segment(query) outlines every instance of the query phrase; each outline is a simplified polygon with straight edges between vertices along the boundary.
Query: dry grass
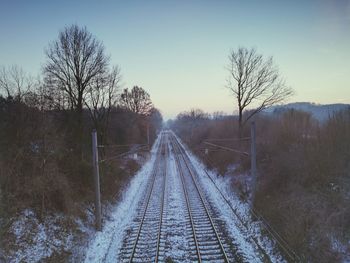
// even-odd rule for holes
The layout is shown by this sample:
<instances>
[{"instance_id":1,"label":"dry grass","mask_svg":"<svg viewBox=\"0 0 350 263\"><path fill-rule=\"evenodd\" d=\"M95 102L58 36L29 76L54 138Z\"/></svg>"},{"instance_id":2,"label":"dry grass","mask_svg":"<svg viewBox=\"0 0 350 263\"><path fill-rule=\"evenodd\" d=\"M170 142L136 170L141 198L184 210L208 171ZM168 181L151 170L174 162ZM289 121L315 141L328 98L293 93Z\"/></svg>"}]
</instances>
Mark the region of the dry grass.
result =
<instances>
[{"instance_id":1,"label":"dry grass","mask_svg":"<svg viewBox=\"0 0 350 263\"><path fill-rule=\"evenodd\" d=\"M286 240L293 250L306 261L313 262L341 262L345 257L350 255L349 241L350 237L350 195L350 109L333 115L326 123L319 123L312 118L310 114L300 111L290 110L275 116L260 116L256 118L257 128L258 169L259 173L258 186L254 202L255 207ZM213 151L203 158L203 139L233 138L237 132L233 120L228 118L218 119L205 118L200 122L200 126L195 128L187 123L177 120L174 124L174 128L187 142L194 151L210 166L216 168L223 174L227 171L227 167L233 163L240 163L239 172L249 172L249 158L234 157L231 152ZM243 192L242 198L247 198L246 187L244 180L234 185ZM249 151L249 145L226 144L228 146ZM243 138L249 135L249 127L245 127ZM195 134L194 139L190 139L190 134Z\"/></svg>"}]
</instances>

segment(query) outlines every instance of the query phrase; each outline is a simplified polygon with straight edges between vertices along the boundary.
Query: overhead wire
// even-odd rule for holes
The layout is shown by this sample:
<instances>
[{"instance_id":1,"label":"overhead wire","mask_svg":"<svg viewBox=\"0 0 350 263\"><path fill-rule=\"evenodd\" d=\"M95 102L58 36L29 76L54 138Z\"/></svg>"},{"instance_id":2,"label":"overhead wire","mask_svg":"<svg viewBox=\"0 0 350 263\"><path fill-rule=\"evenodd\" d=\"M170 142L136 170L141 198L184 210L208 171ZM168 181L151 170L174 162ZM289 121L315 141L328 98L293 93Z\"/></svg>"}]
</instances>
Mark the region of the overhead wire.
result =
<instances>
[{"instance_id":1,"label":"overhead wire","mask_svg":"<svg viewBox=\"0 0 350 263\"><path fill-rule=\"evenodd\" d=\"M102 159L98 162L102 163L110 161L121 158L130 154L132 154L140 152L140 151L145 149L149 147L148 146L147 144L141 145L142 144L138 145L137 146L137 147L133 149L127 150L129 151L123 152L121 153L108 158Z\"/></svg>"}]
</instances>

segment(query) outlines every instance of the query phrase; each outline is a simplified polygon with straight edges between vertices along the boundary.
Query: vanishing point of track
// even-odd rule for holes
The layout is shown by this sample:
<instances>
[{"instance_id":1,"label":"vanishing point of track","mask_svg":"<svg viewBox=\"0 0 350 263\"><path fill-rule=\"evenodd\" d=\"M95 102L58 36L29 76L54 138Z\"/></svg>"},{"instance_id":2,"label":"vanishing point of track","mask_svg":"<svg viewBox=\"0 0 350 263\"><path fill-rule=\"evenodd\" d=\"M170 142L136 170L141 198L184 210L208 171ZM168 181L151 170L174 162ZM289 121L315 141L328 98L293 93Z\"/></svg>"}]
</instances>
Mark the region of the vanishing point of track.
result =
<instances>
[{"instance_id":1,"label":"vanishing point of track","mask_svg":"<svg viewBox=\"0 0 350 263\"><path fill-rule=\"evenodd\" d=\"M165 253L166 234L163 226L166 222L167 169L167 162L170 149L173 152L175 163L177 169L176 173L180 178L185 206L187 237L189 249L189 256L188 260L192 262L226 262L241 261L236 256L231 244L223 230L223 224L203 192L200 185L197 180L196 172L191 163L183 148L174 135L169 132L162 132L158 149L154 165L144 193L145 198L132 227L127 234L128 238L123 247L121 253L121 258L123 262L166 262Z\"/></svg>"}]
</instances>

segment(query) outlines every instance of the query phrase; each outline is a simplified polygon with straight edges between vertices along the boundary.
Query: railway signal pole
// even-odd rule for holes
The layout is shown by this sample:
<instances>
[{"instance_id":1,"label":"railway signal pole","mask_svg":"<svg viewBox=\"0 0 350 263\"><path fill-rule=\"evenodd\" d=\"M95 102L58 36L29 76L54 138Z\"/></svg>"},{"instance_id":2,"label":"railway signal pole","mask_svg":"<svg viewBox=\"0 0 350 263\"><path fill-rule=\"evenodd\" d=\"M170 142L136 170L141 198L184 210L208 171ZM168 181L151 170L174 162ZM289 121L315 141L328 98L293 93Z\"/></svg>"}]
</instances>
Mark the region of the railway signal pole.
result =
<instances>
[{"instance_id":1,"label":"railway signal pole","mask_svg":"<svg viewBox=\"0 0 350 263\"><path fill-rule=\"evenodd\" d=\"M96 229L101 232L101 208L100 189L99 168L98 151L97 134L96 130L93 130L92 135L92 151L93 157L92 155L93 161L93 166L95 195L95 217Z\"/></svg>"},{"instance_id":2,"label":"railway signal pole","mask_svg":"<svg viewBox=\"0 0 350 263\"><path fill-rule=\"evenodd\" d=\"M147 143L149 147L150 141L150 137L149 126L149 122L147 125Z\"/></svg>"}]
</instances>

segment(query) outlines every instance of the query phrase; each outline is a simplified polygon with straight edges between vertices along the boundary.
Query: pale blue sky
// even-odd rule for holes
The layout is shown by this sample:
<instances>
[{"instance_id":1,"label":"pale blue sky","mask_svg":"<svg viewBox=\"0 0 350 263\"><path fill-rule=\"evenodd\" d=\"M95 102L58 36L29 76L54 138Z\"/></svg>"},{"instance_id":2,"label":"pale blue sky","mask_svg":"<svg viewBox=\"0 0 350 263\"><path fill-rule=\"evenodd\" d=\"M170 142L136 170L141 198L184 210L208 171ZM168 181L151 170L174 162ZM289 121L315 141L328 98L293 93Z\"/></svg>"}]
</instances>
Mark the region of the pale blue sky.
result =
<instances>
[{"instance_id":1,"label":"pale blue sky","mask_svg":"<svg viewBox=\"0 0 350 263\"><path fill-rule=\"evenodd\" d=\"M198 107L210 112L216 111L235 112L235 100L225 88L227 57L231 49L241 46L254 47L261 53L267 56L272 55L286 81L297 93L290 101L310 101L318 103L350 103L350 0L261 1L111 1L13 1L1 1L0 12L0 65L20 65L25 70L35 75L41 74L41 67L45 62L44 50L50 41L56 40L59 30L73 23L84 26L105 44L106 50L111 56L113 64L118 64L122 70L124 87L141 86L149 92L155 104L167 118L172 117L181 111Z\"/></svg>"}]
</instances>

